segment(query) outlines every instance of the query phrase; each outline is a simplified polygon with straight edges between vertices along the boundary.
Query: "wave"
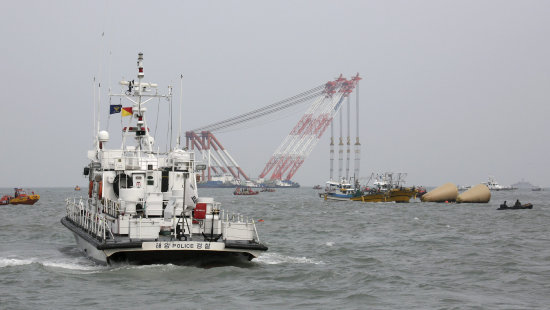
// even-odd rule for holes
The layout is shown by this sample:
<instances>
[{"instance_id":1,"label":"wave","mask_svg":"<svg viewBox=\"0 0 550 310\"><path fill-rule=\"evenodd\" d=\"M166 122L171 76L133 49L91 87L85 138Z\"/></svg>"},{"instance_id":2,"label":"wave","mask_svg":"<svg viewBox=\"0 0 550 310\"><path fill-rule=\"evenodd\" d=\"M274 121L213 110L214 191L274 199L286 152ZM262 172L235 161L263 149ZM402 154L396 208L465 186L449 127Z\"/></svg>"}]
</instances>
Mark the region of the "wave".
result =
<instances>
[{"instance_id":1,"label":"wave","mask_svg":"<svg viewBox=\"0 0 550 310\"><path fill-rule=\"evenodd\" d=\"M22 259L18 258L0 257L0 268L4 268L9 267L26 265L37 264L47 267L59 268L71 270L80 270L84 271L97 270L103 268L102 266L94 265L79 264L78 262L66 262L55 260L43 260L39 258Z\"/></svg>"},{"instance_id":2,"label":"wave","mask_svg":"<svg viewBox=\"0 0 550 310\"><path fill-rule=\"evenodd\" d=\"M296 264L310 264L321 265L325 262L305 257L297 257L287 256L276 253L266 253L261 255L253 261L260 263L272 265L277 264L283 264L287 263Z\"/></svg>"},{"instance_id":3,"label":"wave","mask_svg":"<svg viewBox=\"0 0 550 310\"><path fill-rule=\"evenodd\" d=\"M6 258L0 258L0 268L15 266L26 265L34 263L34 261L32 260L26 259Z\"/></svg>"}]
</instances>

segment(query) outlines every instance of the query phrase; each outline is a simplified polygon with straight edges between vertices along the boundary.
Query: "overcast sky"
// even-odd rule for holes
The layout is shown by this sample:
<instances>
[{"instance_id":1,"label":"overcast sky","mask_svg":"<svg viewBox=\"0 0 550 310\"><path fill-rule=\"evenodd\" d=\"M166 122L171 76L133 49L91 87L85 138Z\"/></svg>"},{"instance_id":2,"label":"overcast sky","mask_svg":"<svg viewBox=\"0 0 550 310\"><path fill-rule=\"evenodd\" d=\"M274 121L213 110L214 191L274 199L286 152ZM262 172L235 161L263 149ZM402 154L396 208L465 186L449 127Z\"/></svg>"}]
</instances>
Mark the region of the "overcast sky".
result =
<instances>
[{"instance_id":1,"label":"overcast sky","mask_svg":"<svg viewBox=\"0 0 550 310\"><path fill-rule=\"evenodd\" d=\"M524 178L535 185L550 186L549 144L550 90L550 1L436 1L10 1L3 4L0 21L2 44L0 82L3 97L0 106L0 164L0 187L72 186L85 184L81 169L87 164L87 150L92 147L93 109L92 81L95 75L105 91L109 85L116 88L120 78L134 78L137 53L144 52L145 80L175 87L175 107L179 101L179 75L184 74L184 130L198 127L264 106L307 90L343 74L348 77L358 72L364 77L360 85L362 161L361 176L367 177L373 172L408 172L408 185L475 184L485 181L490 174L506 186ZM257 177L270 156L298 120L306 107L280 117L217 136L250 176ZM305 185L323 184L329 176L329 136L327 132L293 179ZM166 140L167 104L161 101L157 142ZM121 124L118 114L102 125L102 129L109 129L115 147ZM103 93L101 118L106 122L109 101ZM149 126L155 127L157 103L150 106Z\"/></svg>"}]
</instances>

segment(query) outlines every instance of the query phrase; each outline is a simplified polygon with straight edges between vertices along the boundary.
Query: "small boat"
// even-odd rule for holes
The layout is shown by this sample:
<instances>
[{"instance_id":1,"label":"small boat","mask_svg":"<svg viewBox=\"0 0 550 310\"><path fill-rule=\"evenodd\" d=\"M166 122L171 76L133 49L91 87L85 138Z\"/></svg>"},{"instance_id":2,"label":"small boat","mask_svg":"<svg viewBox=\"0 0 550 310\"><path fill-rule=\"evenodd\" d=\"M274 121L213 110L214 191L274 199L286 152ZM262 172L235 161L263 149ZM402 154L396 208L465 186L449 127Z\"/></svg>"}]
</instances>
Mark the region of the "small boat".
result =
<instances>
[{"instance_id":1,"label":"small boat","mask_svg":"<svg viewBox=\"0 0 550 310\"><path fill-rule=\"evenodd\" d=\"M540 187L536 187L534 188L530 189L533 191L542 191L542 188Z\"/></svg>"},{"instance_id":2,"label":"small boat","mask_svg":"<svg viewBox=\"0 0 550 310\"><path fill-rule=\"evenodd\" d=\"M349 201L351 198L356 197L361 195L361 191L357 189L350 183L343 178L340 182L332 181L327 181L326 184L325 192L320 192L319 197L325 200Z\"/></svg>"},{"instance_id":3,"label":"small boat","mask_svg":"<svg viewBox=\"0 0 550 310\"><path fill-rule=\"evenodd\" d=\"M1 198L0 199L0 205L5 205L9 204L10 200L14 197L13 196L5 195Z\"/></svg>"},{"instance_id":4,"label":"small boat","mask_svg":"<svg viewBox=\"0 0 550 310\"><path fill-rule=\"evenodd\" d=\"M243 188L237 187L234 192L233 194L236 195L256 195L260 193L257 191L252 190L250 187Z\"/></svg>"},{"instance_id":5,"label":"small boat","mask_svg":"<svg viewBox=\"0 0 550 310\"><path fill-rule=\"evenodd\" d=\"M14 197L9 198L9 204L19 205L18 204L32 205L37 202L40 198L40 195L36 194L33 191L29 196L26 192L26 191L21 188L14 188L15 192ZM7 196L2 197L2 198L5 202L6 197ZM1 204L5 204L7 203L3 203Z\"/></svg>"},{"instance_id":6,"label":"small boat","mask_svg":"<svg viewBox=\"0 0 550 310\"><path fill-rule=\"evenodd\" d=\"M76 191L80 191L82 189L78 186L79 185L75 186L74 190Z\"/></svg>"},{"instance_id":7,"label":"small boat","mask_svg":"<svg viewBox=\"0 0 550 310\"><path fill-rule=\"evenodd\" d=\"M260 192L275 192L275 189L271 188L264 187Z\"/></svg>"},{"instance_id":8,"label":"small boat","mask_svg":"<svg viewBox=\"0 0 550 310\"><path fill-rule=\"evenodd\" d=\"M315 185L314 187L313 185L313 189L318 190L318 189L322 189L323 188L319 185Z\"/></svg>"},{"instance_id":9,"label":"small boat","mask_svg":"<svg viewBox=\"0 0 550 310\"><path fill-rule=\"evenodd\" d=\"M523 204L516 206L517 205L512 206L508 206L505 204L501 204L499 208L496 210L507 210L524 209L532 209L533 207L534 206L530 203L526 203L528 204Z\"/></svg>"}]
</instances>

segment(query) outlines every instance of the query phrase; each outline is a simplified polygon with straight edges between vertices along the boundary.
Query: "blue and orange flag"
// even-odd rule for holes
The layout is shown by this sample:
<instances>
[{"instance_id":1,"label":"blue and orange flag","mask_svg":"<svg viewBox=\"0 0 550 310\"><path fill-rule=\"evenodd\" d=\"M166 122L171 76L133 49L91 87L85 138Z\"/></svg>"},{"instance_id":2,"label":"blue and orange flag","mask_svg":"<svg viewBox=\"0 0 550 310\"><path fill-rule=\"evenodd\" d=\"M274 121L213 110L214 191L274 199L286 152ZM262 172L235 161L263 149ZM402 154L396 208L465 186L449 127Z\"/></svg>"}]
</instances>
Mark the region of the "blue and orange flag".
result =
<instances>
[{"instance_id":1,"label":"blue and orange flag","mask_svg":"<svg viewBox=\"0 0 550 310\"><path fill-rule=\"evenodd\" d=\"M125 107L123 108L122 109L122 117L123 117L127 116L132 115L133 111L132 112L132 107Z\"/></svg>"},{"instance_id":2,"label":"blue and orange flag","mask_svg":"<svg viewBox=\"0 0 550 310\"><path fill-rule=\"evenodd\" d=\"M110 114L113 114L120 113L122 108L122 105L110 105Z\"/></svg>"}]
</instances>

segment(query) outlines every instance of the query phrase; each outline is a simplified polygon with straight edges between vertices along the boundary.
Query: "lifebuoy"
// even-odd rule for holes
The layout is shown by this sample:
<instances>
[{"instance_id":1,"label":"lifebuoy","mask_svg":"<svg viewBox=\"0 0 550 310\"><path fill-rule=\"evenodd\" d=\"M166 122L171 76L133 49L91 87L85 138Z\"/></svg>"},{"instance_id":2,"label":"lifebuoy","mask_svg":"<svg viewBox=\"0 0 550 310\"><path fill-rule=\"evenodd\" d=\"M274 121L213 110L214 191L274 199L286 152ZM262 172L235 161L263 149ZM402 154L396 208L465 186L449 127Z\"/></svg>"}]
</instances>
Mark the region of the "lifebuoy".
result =
<instances>
[{"instance_id":1,"label":"lifebuoy","mask_svg":"<svg viewBox=\"0 0 550 310\"><path fill-rule=\"evenodd\" d=\"M98 186L98 199L101 200L102 198L102 181L99 181Z\"/></svg>"},{"instance_id":2,"label":"lifebuoy","mask_svg":"<svg viewBox=\"0 0 550 310\"><path fill-rule=\"evenodd\" d=\"M93 186L93 181L90 181L89 184L89 191L88 195L89 193L89 198L92 198Z\"/></svg>"}]
</instances>

